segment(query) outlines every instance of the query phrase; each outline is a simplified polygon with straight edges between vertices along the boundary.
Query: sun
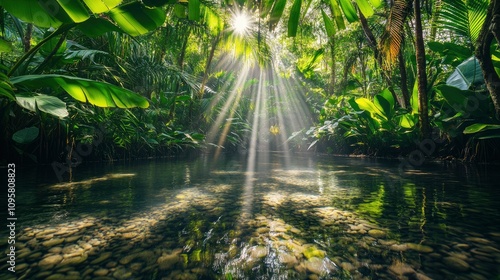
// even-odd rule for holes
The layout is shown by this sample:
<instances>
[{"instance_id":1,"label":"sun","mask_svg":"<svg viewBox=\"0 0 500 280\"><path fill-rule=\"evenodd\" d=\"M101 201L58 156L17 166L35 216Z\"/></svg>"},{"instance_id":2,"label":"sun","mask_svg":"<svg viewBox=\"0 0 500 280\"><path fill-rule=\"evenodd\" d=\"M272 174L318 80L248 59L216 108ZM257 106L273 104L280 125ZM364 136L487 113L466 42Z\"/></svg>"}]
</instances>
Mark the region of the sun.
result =
<instances>
[{"instance_id":1,"label":"sun","mask_svg":"<svg viewBox=\"0 0 500 280\"><path fill-rule=\"evenodd\" d=\"M232 28L236 34L242 35L248 32L250 28L251 24L251 20L248 14L247 14L243 11L239 11L235 13L234 13L231 20L231 24Z\"/></svg>"}]
</instances>

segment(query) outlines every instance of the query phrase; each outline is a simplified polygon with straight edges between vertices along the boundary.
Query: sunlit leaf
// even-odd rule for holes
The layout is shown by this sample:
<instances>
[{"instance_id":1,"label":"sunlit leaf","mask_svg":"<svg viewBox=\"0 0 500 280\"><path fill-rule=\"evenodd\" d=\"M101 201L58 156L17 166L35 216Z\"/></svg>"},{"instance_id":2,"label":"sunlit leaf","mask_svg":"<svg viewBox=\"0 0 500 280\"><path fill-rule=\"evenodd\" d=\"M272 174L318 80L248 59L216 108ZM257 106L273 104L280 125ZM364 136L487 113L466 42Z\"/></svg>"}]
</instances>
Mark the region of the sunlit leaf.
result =
<instances>
[{"instance_id":1,"label":"sunlit leaf","mask_svg":"<svg viewBox=\"0 0 500 280\"><path fill-rule=\"evenodd\" d=\"M61 0L54 0L52 1L39 1L40 5L50 14L56 18L63 22L72 23L79 23L84 21L88 19L90 15L88 11L84 5L79 1L71 0L73 1Z\"/></svg>"},{"instance_id":2,"label":"sunlit leaf","mask_svg":"<svg viewBox=\"0 0 500 280\"><path fill-rule=\"evenodd\" d=\"M91 11L91 12L96 14L101 13L107 12L119 5L122 1L123 0L83 0L83 1L86 5Z\"/></svg>"},{"instance_id":3,"label":"sunlit leaf","mask_svg":"<svg viewBox=\"0 0 500 280\"><path fill-rule=\"evenodd\" d=\"M342 13L337 1L335 0L330 0L330 4L333 15L332 15L336 23L338 29L341 30L345 29L346 27L344 21L344 17L343 19Z\"/></svg>"},{"instance_id":4,"label":"sunlit leaf","mask_svg":"<svg viewBox=\"0 0 500 280\"><path fill-rule=\"evenodd\" d=\"M325 27L328 37L334 37L335 33L335 31L333 23L329 16L322 10L321 10Z\"/></svg>"},{"instance_id":5,"label":"sunlit leaf","mask_svg":"<svg viewBox=\"0 0 500 280\"><path fill-rule=\"evenodd\" d=\"M37 26L46 28L53 27L58 27L63 24L61 21L52 16L40 5L38 0L0 0L0 5L7 11L16 17L26 22L32 23Z\"/></svg>"},{"instance_id":6,"label":"sunlit leaf","mask_svg":"<svg viewBox=\"0 0 500 280\"><path fill-rule=\"evenodd\" d=\"M465 134L472 134L488 130L493 130L500 129L500 125L498 124L489 124L479 123L475 123L465 128L463 132Z\"/></svg>"},{"instance_id":7,"label":"sunlit leaf","mask_svg":"<svg viewBox=\"0 0 500 280\"><path fill-rule=\"evenodd\" d=\"M15 77L10 80L15 86L25 86L31 88L38 88L46 86L56 89L60 87L64 89L69 94L78 101L85 102L101 107L111 107L128 108L137 107L146 108L150 105L145 98L131 91L111 84L81 78L52 74L45 75L27 75Z\"/></svg>"},{"instance_id":8,"label":"sunlit leaf","mask_svg":"<svg viewBox=\"0 0 500 280\"><path fill-rule=\"evenodd\" d=\"M179 18L186 18L187 16L187 7L183 5L179 4L175 4L174 7L174 14Z\"/></svg>"},{"instance_id":9,"label":"sunlit leaf","mask_svg":"<svg viewBox=\"0 0 500 280\"><path fill-rule=\"evenodd\" d=\"M164 23L166 16L165 12L160 8L148 8L137 1L121 6L111 10L109 13L110 17L116 22L119 27L131 36L136 36L145 34L159 27Z\"/></svg>"},{"instance_id":10,"label":"sunlit leaf","mask_svg":"<svg viewBox=\"0 0 500 280\"><path fill-rule=\"evenodd\" d=\"M20 144L28 144L32 142L38 137L39 133L39 129L36 127L29 127L23 129L16 132L12 135L12 140Z\"/></svg>"},{"instance_id":11,"label":"sunlit leaf","mask_svg":"<svg viewBox=\"0 0 500 280\"><path fill-rule=\"evenodd\" d=\"M120 28L115 25L108 20L103 18L92 18L94 17L90 18L86 21L78 25L77 26L76 28L83 32L86 35L90 37L95 37L100 36L108 32L123 32Z\"/></svg>"},{"instance_id":12,"label":"sunlit leaf","mask_svg":"<svg viewBox=\"0 0 500 280\"><path fill-rule=\"evenodd\" d=\"M367 18L373 15L374 14L374 10L373 9L370 5L367 0L356 0L358 7L365 17L367 17Z\"/></svg>"},{"instance_id":13,"label":"sunlit leaf","mask_svg":"<svg viewBox=\"0 0 500 280\"><path fill-rule=\"evenodd\" d=\"M295 37L297 32L298 25L300 16L300 12L302 3L302 0L294 0L294 2L291 9L288 24L288 36L291 37Z\"/></svg>"},{"instance_id":14,"label":"sunlit leaf","mask_svg":"<svg viewBox=\"0 0 500 280\"><path fill-rule=\"evenodd\" d=\"M342 10L347 20L351 23L358 21L359 19L357 15L356 11L350 0L339 0L339 3Z\"/></svg>"},{"instance_id":15,"label":"sunlit leaf","mask_svg":"<svg viewBox=\"0 0 500 280\"><path fill-rule=\"evenodd\" d=\"M274 3L274 4L270 13L269 23L270 29L274 29L274 28L277 24L281 18L282 15L287 1L285 0L276 0Z\"/></svg>"}]
</instances>

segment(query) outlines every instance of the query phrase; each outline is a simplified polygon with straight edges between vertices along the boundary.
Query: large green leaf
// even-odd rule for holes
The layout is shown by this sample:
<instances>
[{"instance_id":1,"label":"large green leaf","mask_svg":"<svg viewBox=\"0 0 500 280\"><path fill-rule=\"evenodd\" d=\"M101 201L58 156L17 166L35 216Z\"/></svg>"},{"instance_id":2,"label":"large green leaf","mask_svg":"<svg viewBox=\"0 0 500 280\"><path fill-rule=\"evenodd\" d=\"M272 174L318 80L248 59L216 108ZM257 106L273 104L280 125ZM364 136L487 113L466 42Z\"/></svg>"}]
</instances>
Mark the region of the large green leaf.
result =
<instances>
[{"instance_id":1,"label":"large green leaf","mask_svg":"<svg viewBox=\"0 0 500 280\"><path fill-rule=\"evenodd\" d=\"M369 4L367 0L356 0L358 7L363 15L368 18L374 14L374 11L370 4Z\"/></svg>"},{"instance_id":2,"label":"large green leaf","mask_svg":"<svg viewBox=\"0 0 500 280\"><path fill-rule=\"evenodd\" d=\"M54 96L45 95L41 94L42 95L29 96L20 94L16 96L16 100L19 106L31 111L37 112L37 109L41 111L55 116L59 118L63 118L69 115L69 114L66 108L66 103L62 101L58 98Z\"/></svg>"},{"instance_id":3,"label":"large green leaf","mask_svg":"<svg viewBox=\"0 0 500 280\"><path fill-rule=\"evenodd\" d=\"M295 37L297 32L298 25L300 16L300 12L302 3L302 0L294 0L294 2L291 9L288 24L288 36L291 37Z\"/></svg>"},{"instance_id":4,"label":"large green leaf","mask_svg":"<svg viewBox=\"0 0 500 280\"><path fill-rule=\"evenodd\" d=\"M477 40L485 19L488 6L490 1L488 0L443 0L442 8L440 10L438 19L436 22L437 27L444 30L450 30L466 38L473 43Z\"/></svg>"},{"instance_id":5,"label":"large green leaf","mask_svg":"<svg viewBox=\"0 0 500 280\"><path fill-rule=\"evenodd\" d=\"M453 73L447 78L446 83L448 85L456 87L462 90L468 90L471 86L478 87L484 85L484 79L481 68L479 62L474 55L457 66Z\"/></svg>"},{"instance_id":6,"label":"large green leaf","mask_svg":"<svg viewBox=\"0 0 500 280\"><path fill-rule=\"evenodd\" d=\"M466 134L472 134L488 130L493 130L500 129L500 125L498 124L490 124L480 123L476 123L471 125L470 125L464 129L463 133Z\"/></svg>"},{"instance_id":7,"label":"large green leaf","mask_svg":"<svg viewBox=\"0 0 500 280\"><path fill-rule=\"evenodd\" d=\"M63 24L61 21L52 16L40 5L38 0L0 0L0 5L7 11L16 17L26 22L32 23L40 27L48 28L51 27L58 27Z\"/></svg>"},{"instance_id":8,"label":"large green leaf","mask_svg":"<svg viewBox=\"0 0 500 280\"><path fill-rule=\"evenodd\" d=\"M339 0L340 7L341 7L344 14L347 20L351 23L358 21L359 18L358 17L355 9L350 0Z\"/></svg>"},{"instance_id":9,"label":"large green leaf","mask_svg":"<svg viewBox=\"0 0 500 280\"><path fill-rule=\"evenodd\" d=\"M95 14L107 12L119 5L122 1L123 0L83 0L88 8L92 11L91 12Z\"/></svg>"},{"instance_id":10,"label":"large green leaf","mask_svg":"<svg viewBox=\"0 0 500 280\"><path fill-rule=\"evenodd\" d=\"M131 91L111 84L80 78L61 75L50 74L46 75L27 75L15 77L10 80L15 86L25 86L31 88L38 88L47 86L55 89L61 87L69 94L78 101L85 102L101 107L111 107L128 108L137 107L146 108L150 105L145 98Z\"/></svg>"},{"instance_id":11,"label":"large green leaf","mask_svg":"<svg viewBox=\"0 0 500 280\"><path fill-rule=\"evenodd\" d=\"M200 0L189 0L188 3L188 18L189 20L198 21L200 20Z\"/></svg>"},{"instance_id":12,"label":"large green leaf","mask_svg":"<svg viewBox=\"0 0 500 280\"><path fill-rule=\"evenodd\" d=\"M445 85L440 85L435 87L436 92L442 96L447 103L458 111L464 111L467 104L468 98L471 94L467 91L462 90L453 86Z\"/></svg>"},{"instance_id":13,"label":"large green leaf","mask_svg":"<svg viewBox=\"0 0 500 280\"><path fill-rule=\"evenodd\" d=\"M49 1L38 1L43 8L51 15L63 22L68 23L79 23L84 21L88 19L90 15L88 11L84 5L78 0L74 0L70 1L66 0L53 0Z\"/></svg>"},{"instance_id":14,"label":"large green leaf","mask_svg":"<svg viewBox=\"0 0 500 280\"><path fill-rule=\"evenodd\" d=\"M325 26L325 27L328 37L334 37L335 33L335 29L332 21L328 15L323 10L321 10L323 18L323 19Z\"/></svg>"},{"instance_id":15,"label":"large green leaf","mask_svg":"<svg viewBox=\"0 0 500 280\"><path fill-rule=\"evenodd\" d=\"M14 91L13 86L10 81L8 77L3 73L0 70L0 97L2 96L7 98L13 101L15 101ZM3 66L1 63L0 66Z\"/></svg>"},{"instance_id":16,"label":"large green leaf","mask_svg":"<svg viewBox=\"0 0 500 280\"><path fill-rule=\"evenodd\" d=\"M394 112L394 108L395 102L393 97L391 93L388 89L383 90L381 93L374 96L374 104L380 111L384 113L385 117L389 119L393 116Z\"/></svg>"},{"instance_id":17,"label":"large green leaf","mask_svg":"<svg viewBox=\"0 0 500 280\"><path fill-rule=\"evenodd\" d=\"M335 0L330 0L330 4L333 15L332 15L336 23L338 29L341 30L345 29L346 27L344 21L344 17L343 19L342 13L337 1Z\"/></svg>"},{"instance_id":18,"label":"large green leaf","mask_svg":"<svg viewBox=\"0 0 500 280\"><path fill-rule=\"evenodd\" d=\"M358 104L359 108L368 112L372 115L376 115L385 120L387 120L387 116L378 108L377 107L373 102L366 98L358 98L354 101Z\"/></svg>"},{"instance_id":19,"label":"large green leaf","mask_svg":"<svg viewBox=\"0 0 500 280\"><path fill-rule=\"evenodd\" d=\"M76 28L83 32L86 35L90 37L95 37L100 36L108 32L114 31L115 32L124 32L121 29L108 20L103 18L96 18L92 17L77 26Z\"/></svg>"},{"instance_id":20,"label":"large green leaf","mask_svg":"<svg viewBox=\"0 0 500 280\"><path fill-rule=\"evenodd\" d=\"M273 29L279 21L280 20L282 15L287 1L285 0L277 0L275 1L270 13L269 24L270 28Z\"/></svg>"},{"instance_id":21,"label":"large green leaf","mask_svg":"<svg viewBox=\"0 0 500 280\"><path fill-rule=\"evenodd\" d=\"M12 140L20 144L28 144L32 142L38 137L39 133L39 129L36 127L29 127L23 129L16 132L12 135Z\"/></svg>"},{"instance_id":22,"label":"large green leaf","mask_svg":"<svg viewBox=\"0 0 500 280\"><path fill-rule=\"evenodd\" d=\"M121 6L111 10L109 13L110 17L116 22L119 27L131 36L136 36L145 34L157 28L163 24L166 18L165 12L160 8L148 8L137 1Z\"/></svg>"}]
</instances>

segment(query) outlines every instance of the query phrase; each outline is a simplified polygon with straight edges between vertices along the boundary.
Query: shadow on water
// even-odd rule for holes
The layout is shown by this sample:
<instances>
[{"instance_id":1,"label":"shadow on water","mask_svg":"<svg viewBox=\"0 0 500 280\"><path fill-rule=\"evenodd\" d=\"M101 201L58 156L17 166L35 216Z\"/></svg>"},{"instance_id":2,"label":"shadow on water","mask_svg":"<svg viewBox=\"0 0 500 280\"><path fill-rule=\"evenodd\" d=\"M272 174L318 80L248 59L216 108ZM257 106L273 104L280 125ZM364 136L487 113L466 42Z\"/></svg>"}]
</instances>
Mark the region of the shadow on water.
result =
<instances>
[{"instance_id":1,"label":"shadow on water","mask_svg":"<svg viewBox=\"0 0 500 280\"><path fill-rule=\"evenodd\" d=\"M207 156L195 160L155 161L130 164L86 166L74 171L75 179L72 183L58 183L45 172L28 172L18 181L17 193L16 276L8 271L7 257L1 256L0 279L493 279L499 275L500 259L500 190L496 185L500 175L488 167L448 166L437 164L401 173L396 162L366 159L294 157L285 161L279 154L274 154L269 162L259 162L252 173L248 173L244 159L228 158L213 163ZM2 235L2 251L8 252L6 238ZM250 183L252 194L245 188Z\"/></svg>"}]
</instances>

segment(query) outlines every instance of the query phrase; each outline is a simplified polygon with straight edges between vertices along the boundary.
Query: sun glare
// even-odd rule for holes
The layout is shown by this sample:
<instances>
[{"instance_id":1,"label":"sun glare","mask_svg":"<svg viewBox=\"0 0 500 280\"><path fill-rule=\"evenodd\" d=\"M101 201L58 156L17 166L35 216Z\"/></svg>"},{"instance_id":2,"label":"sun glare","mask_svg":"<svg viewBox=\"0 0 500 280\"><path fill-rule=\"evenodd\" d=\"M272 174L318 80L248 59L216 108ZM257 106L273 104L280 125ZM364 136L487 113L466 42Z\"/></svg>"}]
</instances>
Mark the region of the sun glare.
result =
<instances>
[{"instance_id":1,"label":"sun glare","mask_svg":"<svg viewBox=\"0 0 500 280\"><path fill-rule=\"evenodd\" d=\"M233 14L231 22L232 28L234 32L240 35L245 34L249 30L251 22L249 15L242 11Z\"/></svg>"}]
</instances>

